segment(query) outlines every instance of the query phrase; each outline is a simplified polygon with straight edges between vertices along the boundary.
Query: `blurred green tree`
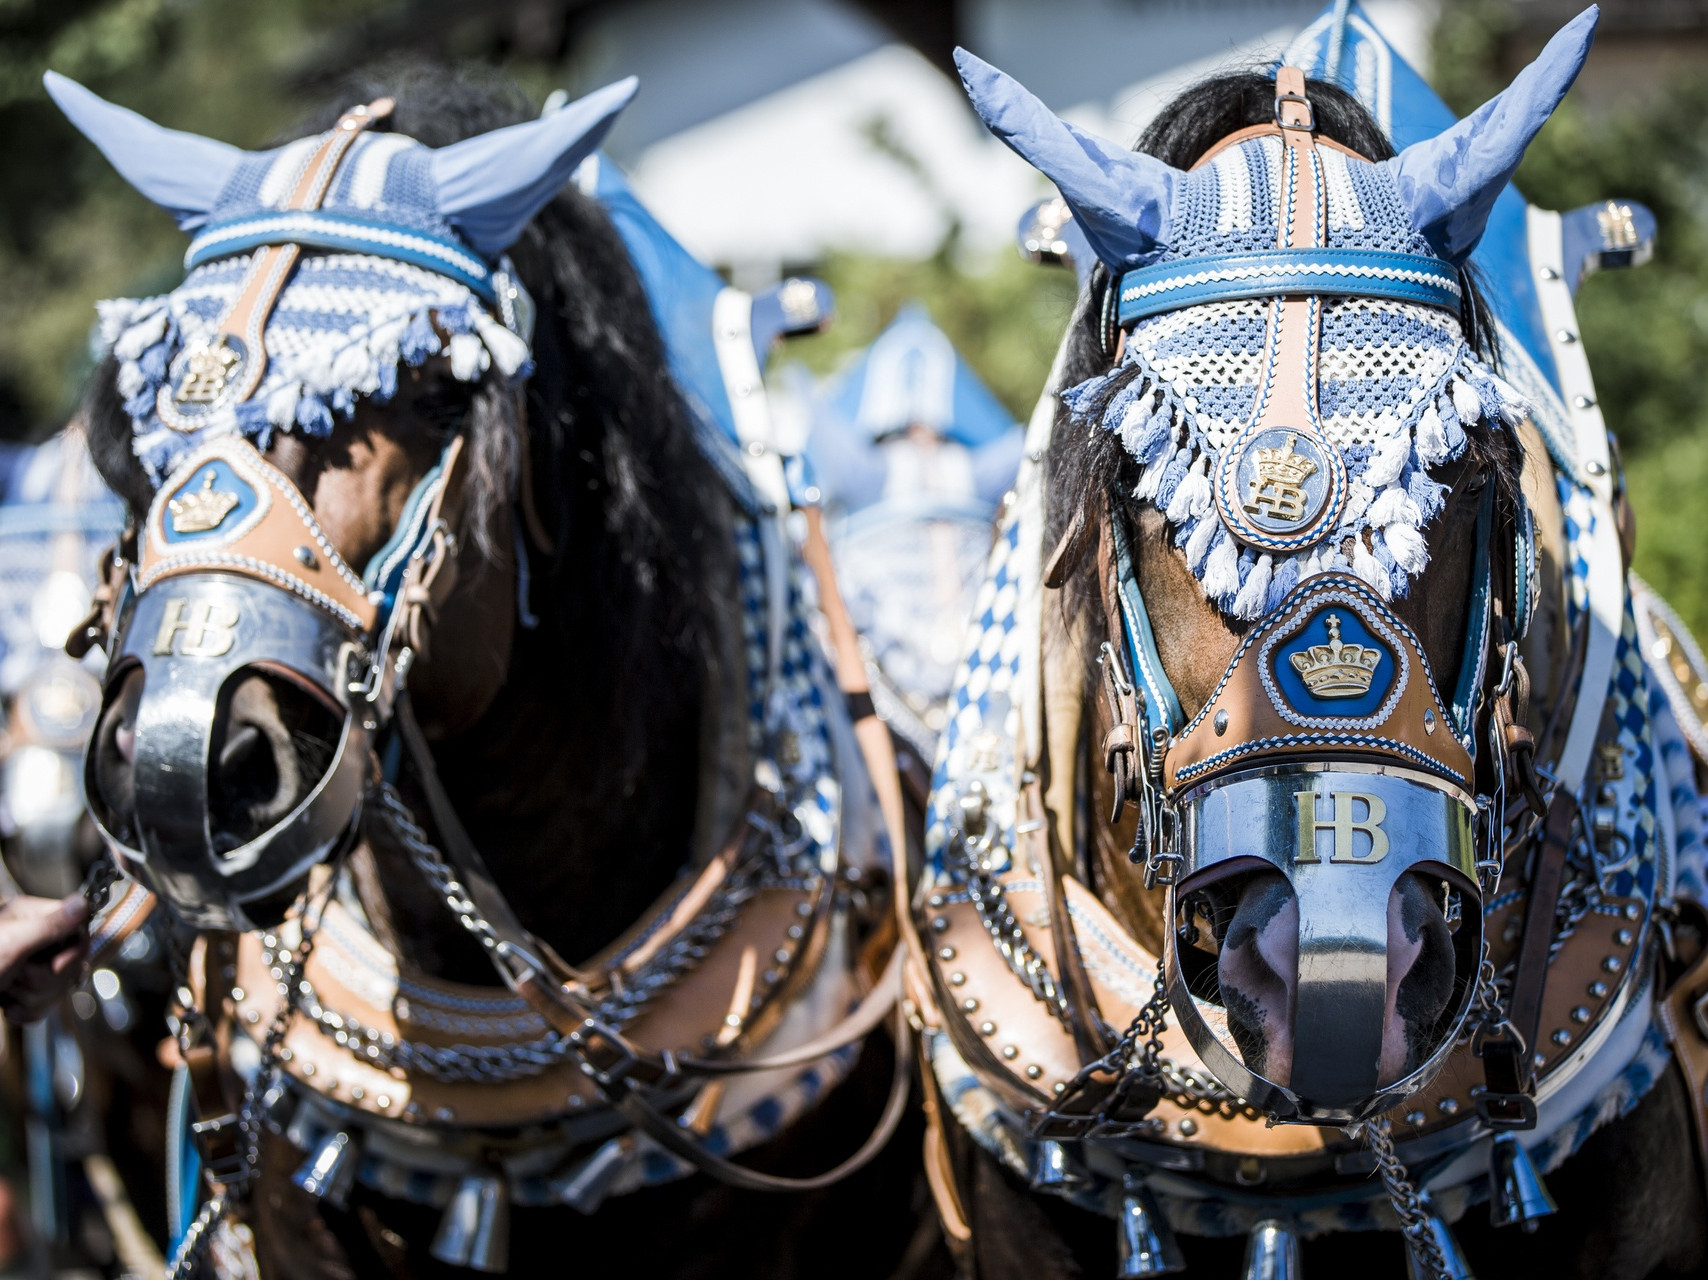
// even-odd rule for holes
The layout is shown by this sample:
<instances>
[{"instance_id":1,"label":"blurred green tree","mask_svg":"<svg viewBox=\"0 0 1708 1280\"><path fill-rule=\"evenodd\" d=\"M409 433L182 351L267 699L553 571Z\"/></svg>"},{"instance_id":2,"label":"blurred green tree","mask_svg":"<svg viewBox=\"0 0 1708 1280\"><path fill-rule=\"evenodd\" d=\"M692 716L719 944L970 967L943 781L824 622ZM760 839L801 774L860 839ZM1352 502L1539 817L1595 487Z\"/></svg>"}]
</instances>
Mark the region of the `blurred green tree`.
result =
<instances>
[{"instance_id":1,"label":"blurred green tree","mask_svg":"<svg viewBox=\"0 0 1708 1280\"><path fill-rule=\"evenodd\" d=\"M1701 390L1708 365L1708 78L1698 69L1585 106L1578 94L1568 98L1531 147L1515 178L1526 197L1543 208L1566 210L1611 197L1636 199L1655 211L1659 226L1655 257L1642 267L1590 276L1576 298L1580 327L1603 409L1622 451L1638 529L1635 568L1672 602L1699 637L1708 636L1708 399ZM1460 0L1445 7L1433 36L1434 83L1455 110L1464 114L1506 85L1520 14L1510 0Z\"/></svg>"}]
</instances>

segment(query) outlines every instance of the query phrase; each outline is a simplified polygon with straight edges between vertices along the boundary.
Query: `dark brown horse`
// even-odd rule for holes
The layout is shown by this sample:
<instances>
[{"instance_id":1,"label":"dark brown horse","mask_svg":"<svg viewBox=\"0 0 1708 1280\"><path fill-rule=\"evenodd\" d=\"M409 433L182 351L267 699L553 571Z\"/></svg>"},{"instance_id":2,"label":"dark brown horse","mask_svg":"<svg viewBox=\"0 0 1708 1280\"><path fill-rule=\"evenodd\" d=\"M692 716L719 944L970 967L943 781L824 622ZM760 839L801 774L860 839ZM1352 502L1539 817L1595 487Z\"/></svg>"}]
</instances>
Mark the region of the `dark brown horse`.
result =
<instances>
[{"instance_id":1,"label":"dark brown horse","mask_svg":"<svg viewBox=\"0 0 1708 1280\"><path fill-rule=\"evenodd\" d=\"M664 894L725 814L708 814L707 794L748 768L734 497L697 441L634 267L606 214L572 185L547 200L509 251L536 308L532 375L518 394L495 373L472 383L452 378L442 357L399 373L398 393L384 406L364 400L328 434L275 433L265 456L302 493L339 557L361 566L391 537L410 494L457 435L467 462L462 535L454 549L456 586L432 617L430 645L408 673L409 692L449 800L524 927L558 954L579 959L606 948ZM517 1208L510 1219L510 1267L516 1273L595 1266L662 1276L884 1275L914 1240L919 1211L906 1141L839 1187L788 1197L732 1189L700 1175L608 1198L591 1218L568 1208ZM269 1132L245 1217L266 1277L460 1275L429 1256L441 1211L356 1185L342 1208L292 1185L304 1153ZM276 672L252 669L224 694L210 751L209 810L215 847L238 847L292 812L327 766L339 729L323 700ZM494 986L493 963L388 829L369 821L348 862L349 907L406 974L451 984ZM436 71L405 69L353 85L337 106L388 96L396 101L386 127L435 148L530 118L515 90ZM889 1050L874 1039L847 1082L746 1160L769 1173L816 1173L848 1155L872 1127L889 1073ZM97 372L90 395L91 443L104 475L142 522L156 491L132 450L132 425L110 362ZM108 822L124 824L135 790L132 717L144 691L134 686L111 698L94 746L93 775ZM418 770L404 766L397 792L419 816L430 812Z\"/></svg>"},{"instance_id":2,"label":"dark brown horse","mask_svg":"<svg viewBox=\"0 0 1708 1280\"><path fill-rule=\"evenodd\" d=\"M1149 781L1117 768L1135 734L1119 664L1138 651L1118 580L1138 593L1162 674L1137 695L1170 686L1180 702L1177 722L1240 743L1242 709L1223 697L1245 645L1270 633L1262 599L1235 602L1234 583L1211 592L1186 531L1187 454L1161 492L1132 452L1145 424L1118 431L1122 392L1142 376L1123 364L1106 240L1064 345L1055 385L1099 387L1059 408L1040 475L1042 524L1031 528L1043 566L1038 672L1036 782L1022 774L1014 841L1041 827L1061 842L1018 844L1009 866L980 825L1000 729L948 759L936 802L965 832L960 876L944 875L923 905L942 1021L938 1076L960 1122L947 1119L945 1217L964 1226L967 1271L995 1279L1238 1273L1250 1224L1265 1215L1303 1236L1304 1274L1398 1274L1409 1258L1399 1235L1298 1226L1373 1171L1356 1144L1332 1128L1291 1143L1284 1127L1241 1147L1234 1130L1263 1116L1242 1091L1156 1071L1139 1051L1157 1016L1145 970L1115 971L1127 956L1155 965L1177 930L1192 998L1221 1008L1229 1060L1253 1077L1298 1080L1293 1012L1301 1004L1304 891L1249 857L1234 875L1197 880L1178 918L1143 872L1144 850L1181 848L1138 827L1139 785L1164 787L1162 759ZM1669 1067L1629 1114L1596 1130L1548 1180L1560 1212L1498 1231L1474 1208L1454 1229L1477 1275L1494 1277L1702 1275L1708 1248L1686 1086ZM1442 502L1427 529L1428 566L1388 603L1445 690L1466 659L1473 586L1485 570L1478 510L1529 502L1543 535L1539 612L1524 650L1536 679L1527 719L1540 743L1571 713L1571 676L1554 479L1540 434L1465 415L1463 451L1433 474ZM1409 871L1396 881L1387 914L1385 1017L1370 1044L1376 1079L1396 1081L1426 1061L1468 979L1439 877ZM1285 136L1276 80L1249 73L1196 85L1167 106L1136 147L1184 174L1230 137ZM989 68L962 69L991 127L1075 195L1028 147L1088 157L1105 176L1087 234L1101 230L1096 214L1146 206L1115 187L1124 171L1081 135L1054 134L1037 104L996 106ZM1317 139L1373 162L1393 157L1393 147L1358 102L1331 85L1308 86ZM1127 1073L1130 1103L1092 1111L1101 1128L1074 1125L1074 1099L1110 1073ZM1467 276L1456 323L1473 350L1495 359L1493 329ZM1186 1183L1195 1189L1168 1202L1182 1252L1158 1245L1154 1190L1176 1198ZM1393 1131L1436 1122L1433 1093L1424 1093L1428 1110L1394 1107ZM1290 1188L1280 1170L1326 1152L1332 1160ZM1393 1227L1383 1211L1341 1218L1342 1226ZM1264 830L1235 824L1230 837L1256 853ZM999 936L1004 961L984 962L985 930ZM1523 888L1523 863L1510 861L1502 889ZM1451 1152L1438 1146L1416 1170L1439 1171ZM1243 342L1234 320L1221 331L1221 354ZM1160 1043L1165 1056L1188 1052L1176 1029ZM1231 1135L1230 1149L1261 1154L1217 1162L1217 1148ZM994 985L1010 966L1031 988ZM1149 223L1160 255L1176 247ZM962 834L942 854L953 871ZM1186 216L1162 200L1160 218ZM1399 827L1392 848L1416 835Z\"/></svg>"}]
</instances>

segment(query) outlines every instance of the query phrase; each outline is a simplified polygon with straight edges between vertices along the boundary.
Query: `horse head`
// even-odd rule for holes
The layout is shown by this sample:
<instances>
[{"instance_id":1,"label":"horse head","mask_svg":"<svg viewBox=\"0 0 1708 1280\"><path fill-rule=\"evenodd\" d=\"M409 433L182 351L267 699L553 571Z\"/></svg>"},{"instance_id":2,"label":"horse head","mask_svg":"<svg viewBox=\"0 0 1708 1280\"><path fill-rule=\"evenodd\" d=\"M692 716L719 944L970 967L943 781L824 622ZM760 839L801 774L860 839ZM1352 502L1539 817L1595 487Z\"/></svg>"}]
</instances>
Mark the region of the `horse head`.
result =
<instances>
[{"instance_id":1,"label":"horse head","mask_svg":"<svg viewBox=\"0 0 1708 1280\"><path fill-rule=\"evenodd\" d=\"M577 239L620 260L615 235L565 183L635 91L630 79L535 120L483 88L405 74L386 98L339 112L320 132L257 154L163 129L50 74L49 92L128 179L193 233L186 281L164 297L103 304L103 333L112 351L92 390L92 437L107 476L133 509L135 538L118 573L105 704L88 758L88 794L114 855L192 925L241 928L273 922L297 897L311 868L351 841L392 721L405 698L426 739L452 742L488 717L508 688L522 619L557 645L564 619L530 616L563 599L528 579L575 564L600 577L613 627L625 625L598 540L617 525L605 489L653 521L645 502L607 477L625 466L588 425L663 362L654 338L601 363L576 347L595 344L595 303L616 287L577 257ZM558 500L577 465L578 508ZM637 569L649 569L645 547L625 546Z\"/></svg>"},{"instance_id":2,"label":"horse head","mask_svg":"<svg viewBox=\"0 0 1708 1280\"><path fill-rule=\"evenodd\" d=\"M974 107L998 136L1055 182L1097 259L1061 362L1062 401L1046 464L1045 581L1066 591L1055 625L1082 659L1090 755L1108 764L1090 791L1123 825L1097 832L1091 864L1104 900L1164 955L1169 999L1196 1052L1233 1094L1277 1118L1343 1125L1381 1112L1426 1083L1460 1037L1477 990L1483 902L1498 875L1505 804L1525 742L1518 642L1533 607L1530 518L1519 485L1524 401L1492 371L1480 305L1465 267L1496 197L1581 66L1596 21L1593 9L1569 24L1508 90L1446 133L1397 154L1353 98L1284 67L1275 79L1239 74L1200 84L1167 109L1133 153L1064 123L1011 79L963 51L956 56Z\"/></svg>"}]
</instances>

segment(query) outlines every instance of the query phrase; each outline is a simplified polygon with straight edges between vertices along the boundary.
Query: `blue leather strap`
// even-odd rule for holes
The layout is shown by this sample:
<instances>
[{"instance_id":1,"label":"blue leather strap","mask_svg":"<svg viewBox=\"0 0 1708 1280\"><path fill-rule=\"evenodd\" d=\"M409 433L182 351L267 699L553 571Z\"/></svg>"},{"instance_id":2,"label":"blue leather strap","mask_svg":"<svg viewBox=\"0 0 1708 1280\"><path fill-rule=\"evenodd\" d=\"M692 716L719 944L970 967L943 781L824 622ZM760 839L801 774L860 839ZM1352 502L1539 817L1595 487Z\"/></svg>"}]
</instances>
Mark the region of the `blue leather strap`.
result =
<instances>
[{"instance_id":1,"label":"blue leather strap","mask_svg":"<svg viewBox=\"0 0 1708 1280\"><path fill-rule=\"evenodd\" d=\"M478 254L456 240L389 223L312 210L287 210L276 213L210 224L196 235L186 252L185 269L268 245L296 244L308 248L366 254L395 260L436 272L461 283L489 304L498 301L490 267Z\"/></svg>"},{"instance_id":2,"label":"blue leather strap","mask_svg":"<svg viewBox=\"0 0 1708 1280\"><path fill-rule=\"evenodd\" d=\"M1462 298L1456 271L1449 264L1428 256L1373 250L1310 248L1306 249L1270 249L1193 258L1129 271L1120 278L1118 322L1127 327L1142 319L1186 307L1225 300L1285 296L1367 296L1431 306L1457 312Z\"/></svg>"},{"instance_id":3,"label":"blue leather strap","mask_svg":"<svg viewBox=\"0 0 1708 1280\"><path fill-rule=\"evenodd\" d=\"M1129 536L1122 519L1117 515L1112 521L1116 559L1117 587L1129 652L1136 678L1145 695L1142 708L1147 728L1163 728L1171 737L1186 723L1183 711L1162 664L1146 609L1134 575Z\"/></svg>"}]
</instances>

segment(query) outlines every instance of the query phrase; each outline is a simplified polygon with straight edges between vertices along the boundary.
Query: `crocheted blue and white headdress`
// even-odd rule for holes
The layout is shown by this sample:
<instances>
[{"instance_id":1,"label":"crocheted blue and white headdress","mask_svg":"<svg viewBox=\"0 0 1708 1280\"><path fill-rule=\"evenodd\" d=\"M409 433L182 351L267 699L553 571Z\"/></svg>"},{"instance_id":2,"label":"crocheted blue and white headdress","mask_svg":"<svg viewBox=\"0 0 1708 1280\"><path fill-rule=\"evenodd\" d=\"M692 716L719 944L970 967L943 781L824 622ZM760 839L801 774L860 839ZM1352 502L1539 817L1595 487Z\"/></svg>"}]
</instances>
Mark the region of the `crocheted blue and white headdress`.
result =
<instances>
[{"instance_id":1,"label":"crocheted blue and white headdress","mask_svg":"<svg viewBox=\"0 0 1708 1280\"><path fill-rule=\"evenodd\" d=\"M1118 281L1119 322L1127 333L1120 366L1061 394L1071 414L1089 428L1115 431L1142 469L1135 496L1164 512L1190 568L1217 606L1236 619L1261 617L1309 575L1334 570L1354 573L1387 598L1404 594L1429 560L1422 530L1442 506L1445 488L1432 474L1466 449L1466 427L1479 421L1516 427L1529 410L1519 394L1475 358L1460 327L1460 267L1480 240L1489 212L1536 132L1562 98L1587 54L1598 14L1593 7L1565 27L1506 91L1438 137L1376 164L1323 144L1303 168L1294 166L1280 129L1230 142L1189 173L1063 123L1015 81L961 49L955 56L974 107L994 133L1056 183L1095 253ZM1274 310L1283 296L1310 296L1319 337L1310 360L1316 418L1298 442L1271 441L1262 464L1309 470L1327 518L1307 539L1270 538L1215 492L1255 455L1247 446L1276 357ZM1314 248L1300 252L1277 248L1292 199L1291 181L1316 184Z\"/></svg>"},{"instance_id":2,"label":"crocheted blue and white headdress","mask_svg":"<svg viewBox=\"0 0 1708 1280\"><path fill-rule=\"evenodd\" d=\"M528 373L531 306L502 256L537 211L562 187L577 164L596 148L637 86L631 77L544 117L434 150L398 133L359 132L329 168L330 182L308 210L291 199L331 134L256 153L156 125L51 72L44 83L57 104L129 182L195 234L186 255L187 278L164 296L100 302L101 335L118 363L117 386L135 426L134 452L157 482L209 438L238 433L264 449L275 430L323 436L364 397L383 402L395 393L399 369L444 354L456 379L473 382L492 368L512 379ZM179 412L173 400L194 359L213 345L270 246L300 245L289 275L261 317L262 376L250 393Z\"/></svg>"}]
</instances>

